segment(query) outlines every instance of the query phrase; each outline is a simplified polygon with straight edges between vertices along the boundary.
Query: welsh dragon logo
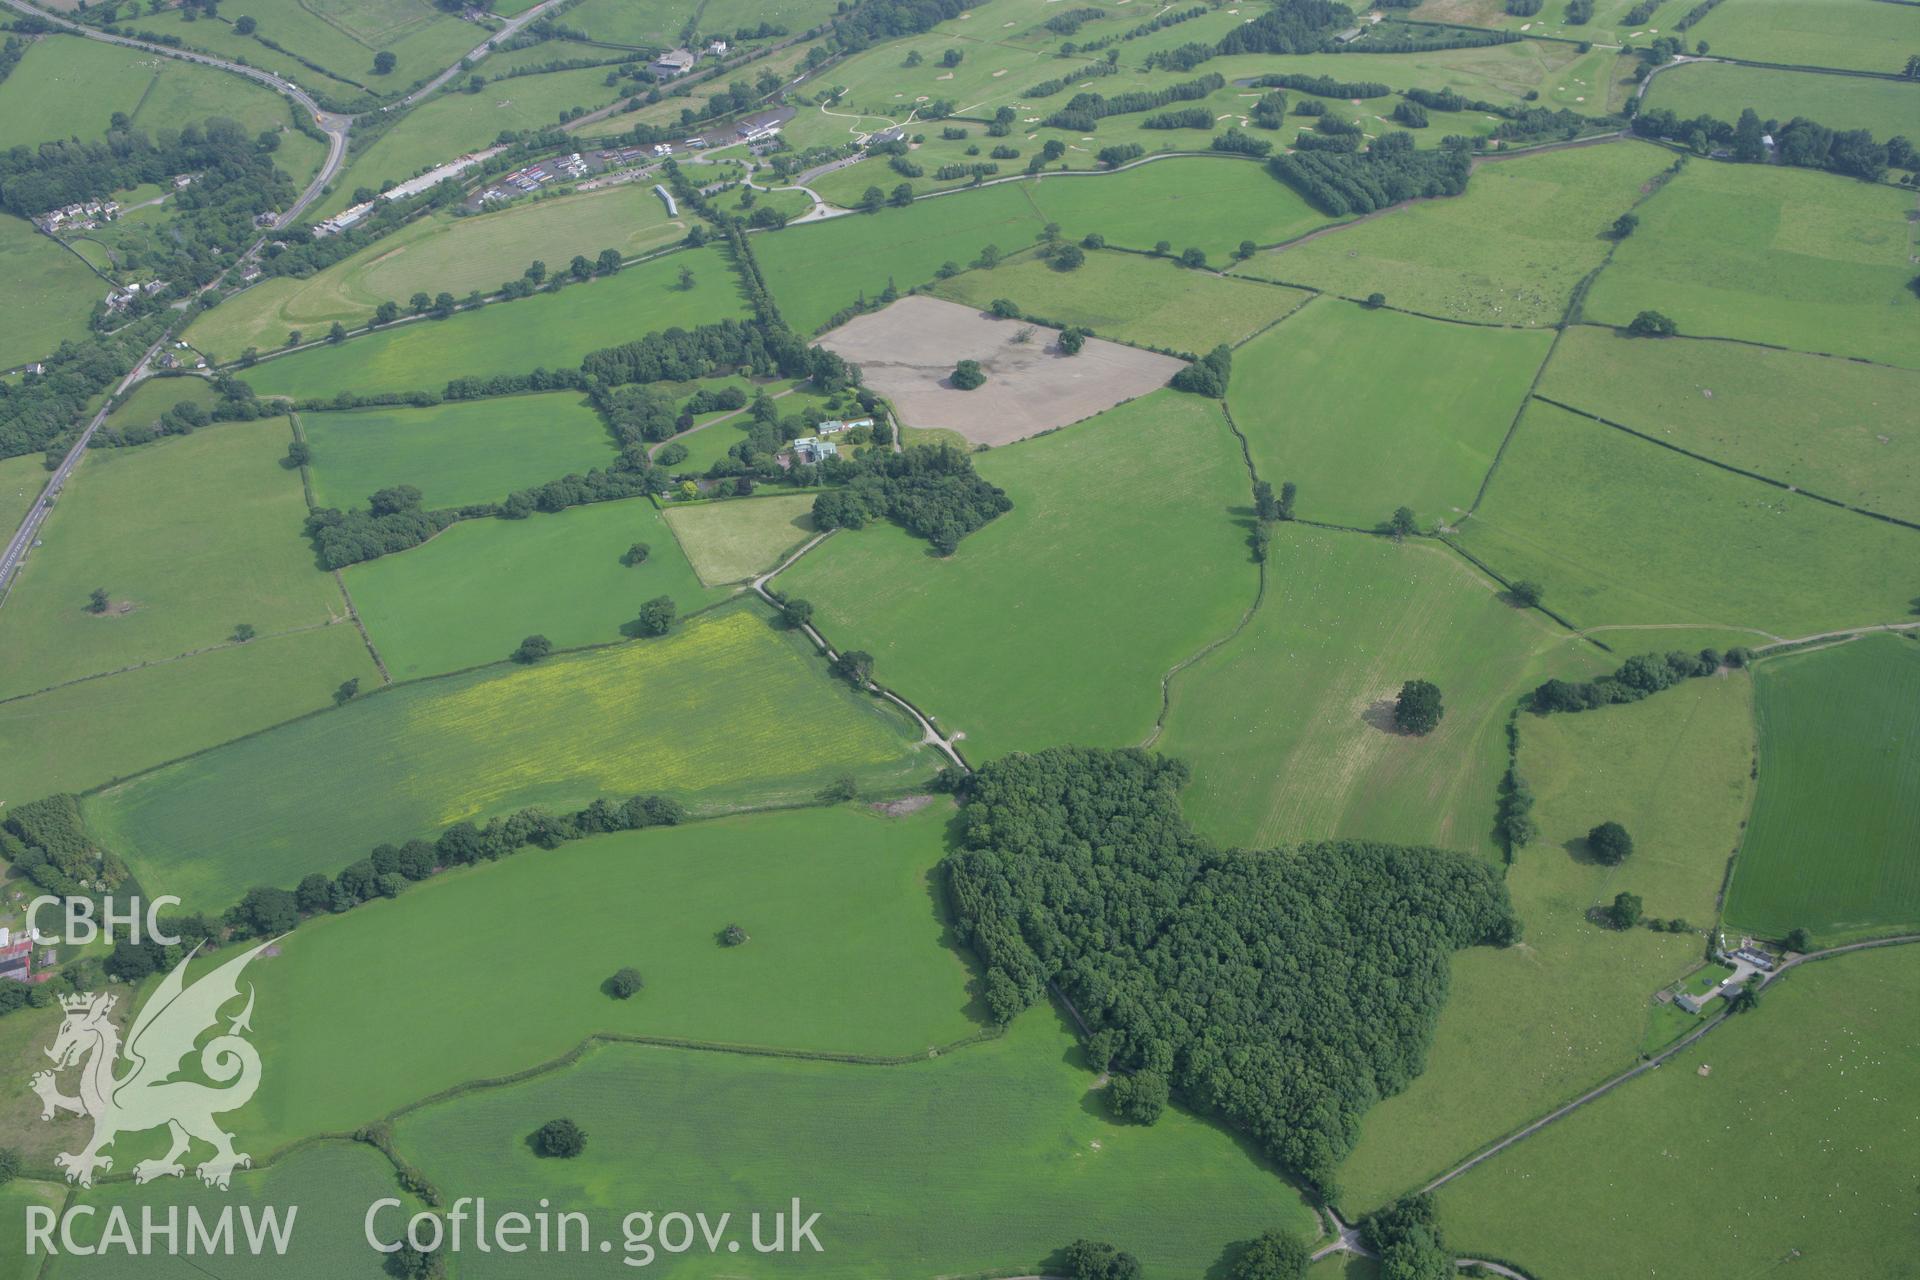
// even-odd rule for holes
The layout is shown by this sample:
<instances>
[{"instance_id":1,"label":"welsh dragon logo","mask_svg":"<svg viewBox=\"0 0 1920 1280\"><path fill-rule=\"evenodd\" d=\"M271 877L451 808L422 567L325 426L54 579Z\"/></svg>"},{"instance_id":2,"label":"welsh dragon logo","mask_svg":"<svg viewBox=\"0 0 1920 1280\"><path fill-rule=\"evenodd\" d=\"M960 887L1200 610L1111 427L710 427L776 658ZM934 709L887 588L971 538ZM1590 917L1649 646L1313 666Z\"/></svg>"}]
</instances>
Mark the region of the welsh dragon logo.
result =
<instances>
[{"instance_id":1,"label":"welsh dragon logo","mask_svg":"<svg viewBox=\"0 0 1920 1280\"><path fill-rule=\"evenodd\" d=\"M254 998L249 984L245 1007L228 1021L227 1029L196 1049L197 1040L220 1022L220 1009L239 996L239 974L269 943L261 943L187 987L184 976L191 954L168 973L132 1022L124 1047L110 1018L115 996L89 993L61 998L65 1017L48 1055L56 1068L34 1074L29 1084L43 1102L43 1121L65 1111L94 1119L93 1135L80 1152L57 1154L55 1161L70 1182L91 1187L96 1171L111 1171L112 1159L100 1153L120 1135L167 1126L172 1144L164 1157L140 1161L133 1169L136 1183L185 1173L181 1160L196 1139L214 1148L214 1155L199 1164L196 1173L205 1184L227 1190L233 1169L251 1166L251 1156L235 1151L231 1137L213 1118L243 1105L254 1095L261 1077L258 1052L241 1034L249 1030ZM197 1053L200 1071L220 1088L177 1077L187 1056ZM78 1096L61 1094L57 1073L79 1066ZM131 1069L117 1075L122 1058Z\"/></svg>"}]
</instances>

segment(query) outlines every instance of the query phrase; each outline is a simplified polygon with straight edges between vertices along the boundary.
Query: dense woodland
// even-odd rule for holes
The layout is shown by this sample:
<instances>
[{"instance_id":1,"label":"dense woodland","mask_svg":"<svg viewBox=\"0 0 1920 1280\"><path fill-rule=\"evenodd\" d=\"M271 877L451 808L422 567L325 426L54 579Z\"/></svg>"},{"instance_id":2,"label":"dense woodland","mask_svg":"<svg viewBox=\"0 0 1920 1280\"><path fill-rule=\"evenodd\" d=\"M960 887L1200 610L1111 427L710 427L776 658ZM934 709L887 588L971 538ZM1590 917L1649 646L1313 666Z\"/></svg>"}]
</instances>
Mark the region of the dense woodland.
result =
<instances>
[{"instance_id":1,"label":"dense woodland","mask_svg":"<svg viewBox=\"0 0 1920 1280\"><path fill-rule=\"evenodd\" d=\"M1056 749L994 761L966 780L960 851L946 862L949 891L963 934L988 967L984 993L994 1019L1004 1022L1058 988L1093 1030L1093 1064L1162 1078L1191 1109L1220 1115L1250 1133L1266 1150L1332 1197L1335 1168L1356 1140L1360 1118L1379 1099L1403 1089L1420 1071L1448 985L1448 956L1459 947L1512 944L1521 929L1497 872L1481 861L1434 849L1340 840L1258 852L1219 850L1189 830L1178 804L1186 766L1136 750Z\"/></svg>"},{"instance_id":2,"label":"dense woodland","mask_svg":"<svg viewBox=\"0 0 1920 1280\"><path fill-rule=\"evenodd\" d=\"M1415 151L1411 134L1397 133L1379 137L1365 153L1348 150L1308 150L1273 156L1268 162L1271 171L1321 211L1334 216L1369 213L1401 201L1418 197L1459 195L1465 190L1472 170L1468 155L1457 150Z\"/></svg>"},{"instance_id":3,"label":"dense woodland","mask_svg":"<svg viewBox=\"0 0 1920 1280\"><path fill-rule=\"evenodd\" d=\"M846 483L817 497L813 509L815 523L820 529L858 528L875 519L888 518L931 543L941 555L953 554L962 538L1013 507L1005 492L977 475L968 454L950 445L911 448L900 453L872 452L855 462L821 467L823 479L835 479L845 472Z\"/></svg>"}]
</instances>

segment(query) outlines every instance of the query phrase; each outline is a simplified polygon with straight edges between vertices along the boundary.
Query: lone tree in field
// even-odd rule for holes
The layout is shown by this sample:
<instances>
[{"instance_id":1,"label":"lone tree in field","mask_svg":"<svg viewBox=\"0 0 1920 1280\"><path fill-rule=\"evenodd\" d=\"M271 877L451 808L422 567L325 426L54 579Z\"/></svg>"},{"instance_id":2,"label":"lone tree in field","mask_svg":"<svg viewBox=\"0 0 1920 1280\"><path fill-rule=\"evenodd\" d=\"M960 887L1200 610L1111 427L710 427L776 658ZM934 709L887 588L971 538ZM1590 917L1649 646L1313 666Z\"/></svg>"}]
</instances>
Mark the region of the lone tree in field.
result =
<instances>
[{"instance_id":1,"label":"lone tree in field","mask_svg":"<svg viewBox=\"0 0 1920 1280\"><path fill-rule=\"evenodd\" d=\"M1509 597L1514 604L1527 608L1538 607L1543 595L1543 589L1539 584L1528 580L1517 580L1509 588Z\"/></svg>"},{"instance_id":2,"label":"lone tree in field","mask_svg":"<svg viewBox=\"0 0 1920 1280\"><path fill-rule=\"evenodd\" d=\"M730 923L720 932L719 939L723 946L736 947L744 944L750 939L744 928L735 923Z\"/></svg>"},{"instance_id":3,"label":"lone tree in field","mask_svg":"<svg viewBox=\"0 0 1920 1280\"><path fill-rule=\"evenodd\" d=\"M1623 930L1633 928L1643 917L1643 902L1641 896L1626 892L1620 892L1606 912L1609 921L1616 928Z\"/></svg>"},{"instance_id":4,"label":"lone tree in field","mask_svg":"<svg viewBox=\"0 0 1920 1280\"><path fill-rule=\"evenodd\" d=\"M379 51L374 58L373 69L375 73L383 76L392 73L397 65L397 56L390 51Z\"/></svg>"},{"instance_id":5,"label":"lone tree in field","mask_svg":"<svg viewBox=\"0 0 1920 1280\"><path fill-rule=\"evenodd\" d=\"M963 390L973 390L983 385L988 380L978 361L964 358L957 363L951 377L951 383L955 388Z\"/></svg>"},{"instance_id":6,"label":"lone tree in field","mask_svg":"<svg viewBox=\"0 0 1920 1280\"><path fill-rule=\"evenodd\" d=\"M1629 212L1619 216L1612 225L1612 236L1616 241L1625 239L1631 236L1639 225L1639 219L1636 214Z\"/></svg>"},{"instance_id":7,"label":"lone tree in field","mask_svg":"<svg viewBox=\"0 0 1920 1280\"><path fill-rule=\"evenodd\" d=\"M1783 945L1786 950L1806 954L1816 948L1808 929L1803 927L1796 927L1790 930L1783 941Z\"/></svg>"},{"instance_id":8,"label":"lone tree in field","mask_svg":"<svg viewBox=\"0 0 1920 1280\"><path fill-rule=\"evenodd\" d=\"M782 609L783 619L788 627L798 629L810 623L813 615L813 607L809 601L803 598L791 598L784 602Z\"/></svg>"},{"instance_id":9,"label":"lone tree in field","mask_svg":"<svg viewBox=\"0 0 1920 1280\"><path fill-rule=\"evenodd\" d=\"M1651 337L1663 337L1677 335L1677 327L1672 319L1657 311L1648 310L1640 312L1628 326L1628 332L1634 336Z\"/></svg>"},{"instance_id":10,"label":"lone tree in field","mask_svg":"<svg viewBox=\"0 0 1920 1280\"><path fill-rule=\"evenodd\" d=\"M989 309L990 313L997 318L1006 319L1018 319L1022 316L1018 304L1007 298L998 298L991 301Z\"/></svg>"},{"instance_id":11,"label":"lone tree in field","mask_svg":"<svg viewBox=\"0 0 1920 1280\"><path fill-rule=\"evenodd\" d=\"M551 654L553 647L551 641L541 633L526 636L511 655L514 661L526 664L536 663Z\"/></svg>"},{"instance_id":12,"label":"lone tree in field","mask_svg":"<svg viewBox=\"0 0 1920 1280\"><path fill-rule=\"evenodd\" d=\"M1084 330L1076 326L1070 326L1061 331L1056 345L1062 354L1068 356L1077 355L1085 346L1086 334Z\"/></svg>"},{"instance_id":13,"label":"lone tree in field","mask_svg":"<svg viewBox=\"0 0 1920 1280\"><path fill-rule=\"evenodd\" d=\"M621 558L621 562L628 567L633 567L645 563L650 555L650 544L643 542L637 542L630 546Z\"/></svg>"},{"instance_id":14,"label":"lone tree in field","mask_svg":"<svg viewBox=\"0 0 1920 1280\"><path fill-rule=\"evenodd\" d=\"M1371 309L1377 309L1386 305L1386 296L1381 292L1376 291L1370 293L1365 300L1364 305Z\"/></svg>"},{"instance_id":15,"label":"lone tree in field","mask_svg":"<svg viewBox=\"0 0 1920 1280\"><path fill-rule=\"evenodd\" d=\"M1440 722L1444 715L1441 692L1435 684L1426 680L1410 680L1405 682L1396 698L1394 716L1396 727L1403 732L1419 735L1430 733Z\"/></svg>"},{"instance_id":16,"label":"lone tree in field","mask_svg":"<svg viewBox=\"0 0 1920 1280\"><path fill-rule=\"evenodd\" d=\"M97 587L90 592L88 610L95 614L104 614L109 609L110 599L107 589L103 587Z\"/></svg>"},{"instance_id":17,"label":"lone tree in field","mask_svg":"<svg viewBox=\"0 0 1920 1280\"><path fill-rule=\"evenodd\" d=\"M1248 1246L1229 1274L1231 1280L1301 1280L1311 1260L1311 1251L1299 1237L1289 1232L1272 1230L1264 1233Z\"/></svg>"},{"instance_id":18,"label":"lone tree in field","mask_svg":"<svg viewBox=\"0 0 1920 1280\"><path fill-rule=\"evenodd\" d=\"M1402 506L1395 509L1388 523L1388 530L1396 540L1401 540L1417 532L1417 521L1414 512L1408 507Z\"/></svg>"},{"instance_id":19,"label":"lone tree in field","mask_svg":"<svg viewBox=\"0 0 1920 1280\"><path fill-rule=\"evenodd\" d=\"M359 679L355 677L342 682L336 689L333 696L336 705L343 705L356 697L359 691Z\"/></svg>"},{"instance_id":20,"label":"lone tree in field","mask_svg":"<svg viewBox=\"0 0 1920 1280\"><path fill-rule=\"evenodd\" d=\"M231 635L232 642L242 644L249 642L256 637L257 631L253 624L243 622L236 625Z\"/></svg>"},{"instance_id":21,"label":"lone tree in field","mask_svg":"<svg viewBox=\"0 0 1920 1280\"><path fill-rule=\"evenodd\" d=\"M533 1136L533 1147L540 1156L552 1158L572 1158L581 1154L586 1147L587 1135L572 1119L563 1117L552 1120L541 1126Z\"/></svg>"},{"instance_id":22,"label":"lone tree in field","mask_svg":"<svg viewBox=\"0 0 1920 1280\"><path fill-rule=\"evenodd\" d=\"M661 636L667 634L671 627L677 612L675 604L671 597L663 595L647 601L641 608L637 621L637 626L641 634L651 636Z\"/></svg>"},{"instance_id":23,"label":"lone tree in field","mask_svg":"<svg viewBox=\"0 0 1920 1280\"><path fill-rule=\"evenodd\" d=\"M643 989L644 985L643 977L638 969L631 967L623 967L608 979L606 983L607 994L622 1000L629 999Z\"/></svg>"},{"instance_id":24,"label":"lone tree in field","mask_svg":"<svg viewBox=\"0 0 1920 1280\"><path fill-rule=\"evenodd\" d=\"M1063 271L1073 271L1084 265L1086 258L1085 253L1079 246L1071 244L1063 244L1053 252L1051 261L1054 268Z\"/></svg>"},{"instance_id":25,"label":"lone tree in field","mask_svg":"<svg viewBox=\"0 0 1920 1280\"><path fill-rule=\"evenodd\" d=\"M690 292L695 286L696 278L694 273L690 267L683 266L679 271L678 280L678 288L683 292Z\"/></svg>"},{"instance_id":26,"label":"lone tree in field","mask_svg":"<svg viewBox=\"0 0 1920 1280\"><path fill-rule=\"evenodd\" d=\"M1617 866L1633 853L1634 845L1631 837L1624 827L1616 821L1609 820L1592 827L1587 836L1587 845L1593 857L1604 865Z\"/></svg>"}]
</instances>

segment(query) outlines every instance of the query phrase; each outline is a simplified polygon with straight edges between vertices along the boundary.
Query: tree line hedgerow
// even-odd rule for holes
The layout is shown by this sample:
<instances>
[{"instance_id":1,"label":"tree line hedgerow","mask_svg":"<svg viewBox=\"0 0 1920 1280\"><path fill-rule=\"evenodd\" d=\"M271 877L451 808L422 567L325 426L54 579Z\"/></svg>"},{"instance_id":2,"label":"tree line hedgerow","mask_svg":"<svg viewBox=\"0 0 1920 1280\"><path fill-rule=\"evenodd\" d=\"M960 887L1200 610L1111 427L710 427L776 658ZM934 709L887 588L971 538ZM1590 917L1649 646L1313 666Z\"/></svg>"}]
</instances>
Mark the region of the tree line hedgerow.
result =
<instances>
[{"instance_id":1,"label":"tree line hedgerow","mask_svg":"<svg viewBox=\"0 0 1920 1280\"><path fill-rule=\"evenodd\" d=\"M1331 1198L1337 1165L1357 1140L1360 1118L1376 1101L1404 1089L1421 1069L1447 987L1450 952L1475 944L1509 945L1521 930L1496 871L1478 860L1438 850L1356 841L1321 842L1268 851L1220 850L1190 830L1179 808L1185 765L1137 750L1056 749L1001 759L960 780L962 848L943 864L961 933L986 965L985 1001L1000 1023L1059 989L1090 1028L1093 1065L1158 1078L1194 1110L1222 1115Z\"/></svg>"},{"instance_id":2,"label":"tree line hedgerow","mask_svg":"<svg viewBox=\"0 0 1920 1280\"><path fill-rule=\"evenodd\" d=\"M1529 696L1529 708L1541 714L1581 711L1611 705L1635 702L1690 678L1716 675L1723 667L1742 668L1752 662L1752 650L1737 646L1723 653L1710 647L1694 653L1683 651L1640 655L1627 659L1614 673L1589 681L1572 682L1554 678L1541 683Z\"/></svg>"},{"instance_id":3,"label":"tree line hedgerow","mask_svg":"<svg viewBox=\"0 0 1920 1280\"><path fill-rule=\"evenodd\" d=\"M1094 92L1077 93L1064 108L1045 118L1045 126L1081 132L1092 132L1100 119L1117 115L1147 112L1178 102L1203 99L1225 87L1225 78L1217 73L1209 74L1155 91L1133 91L1108 97Z\"/></svg>"}]
</instances>

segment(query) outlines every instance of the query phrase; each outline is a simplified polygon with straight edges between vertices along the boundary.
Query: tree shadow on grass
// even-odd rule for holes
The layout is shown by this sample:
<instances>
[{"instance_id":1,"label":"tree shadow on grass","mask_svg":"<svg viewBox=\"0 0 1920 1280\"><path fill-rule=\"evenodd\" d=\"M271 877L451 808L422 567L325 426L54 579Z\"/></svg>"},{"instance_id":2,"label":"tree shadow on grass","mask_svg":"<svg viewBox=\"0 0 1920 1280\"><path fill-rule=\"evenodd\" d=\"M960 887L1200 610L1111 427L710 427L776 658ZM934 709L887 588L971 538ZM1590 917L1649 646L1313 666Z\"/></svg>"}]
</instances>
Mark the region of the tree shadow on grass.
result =
<instances>
[{"instance_id":1,"label":"tree shadow on grass","mask_svg":"<svg viewBox=\"0 0 1920 1280\"><path fill-rule=\"evenodd\" d=\"M1580 836L1563 842L1563 848L1576 864L1591 867L1606 866L1594 853L1586 837Z\"/></svg>"}]
</instances>

